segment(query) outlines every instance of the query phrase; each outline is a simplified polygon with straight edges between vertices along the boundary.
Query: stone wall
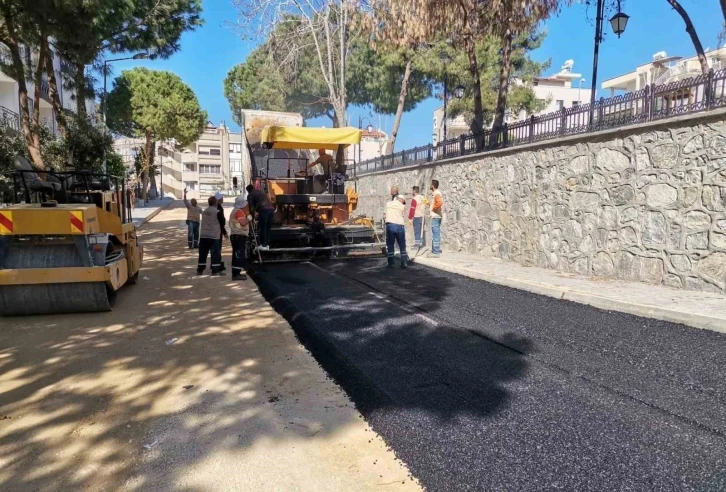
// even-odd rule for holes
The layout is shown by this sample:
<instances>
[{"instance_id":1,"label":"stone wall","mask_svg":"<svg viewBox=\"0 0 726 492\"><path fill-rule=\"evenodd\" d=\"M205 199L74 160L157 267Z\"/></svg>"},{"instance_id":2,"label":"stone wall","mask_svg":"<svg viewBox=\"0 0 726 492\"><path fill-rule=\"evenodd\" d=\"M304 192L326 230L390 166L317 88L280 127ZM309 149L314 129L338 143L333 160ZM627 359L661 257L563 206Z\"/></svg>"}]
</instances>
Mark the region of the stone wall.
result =
<instances>
[{"instance_id":1,"label":"stone wall","mask_svg":"<svg viewBox=\"0 0 726 492\"><path fill-rule=\"evenodd\" d=\"M726 292L726 112L714 112L592 134L434 163L421 167L382 172L358 178L357 189L360 196L359 211L380 219L391 185L398 185L409 194L413 184L428 190L430 179L439 179L445 198L445 217L442 229L443 251L462 251L589 276L625 279L703 291Z\"/></svg>"}]
</instances>

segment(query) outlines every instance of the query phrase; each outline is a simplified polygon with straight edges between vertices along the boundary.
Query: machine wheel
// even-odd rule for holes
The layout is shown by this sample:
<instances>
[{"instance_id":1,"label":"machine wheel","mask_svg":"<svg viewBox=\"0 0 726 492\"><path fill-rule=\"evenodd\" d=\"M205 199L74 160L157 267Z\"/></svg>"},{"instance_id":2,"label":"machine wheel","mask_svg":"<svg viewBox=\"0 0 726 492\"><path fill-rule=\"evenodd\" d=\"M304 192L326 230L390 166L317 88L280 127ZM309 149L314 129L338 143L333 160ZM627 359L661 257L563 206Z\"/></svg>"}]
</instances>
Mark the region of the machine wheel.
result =
<instances>
[{"instance_id":1,"label":"machine wheel","mask_svg":"<svg viewBox=\"0 0 726 492\"><path fill-rule=\"evenodd\" d=\"M134 275L128 278L127 283L127 284L132 285L134 285L138 283L139 277L139 271L137 271Z\"/></svg>"}]
</instances>

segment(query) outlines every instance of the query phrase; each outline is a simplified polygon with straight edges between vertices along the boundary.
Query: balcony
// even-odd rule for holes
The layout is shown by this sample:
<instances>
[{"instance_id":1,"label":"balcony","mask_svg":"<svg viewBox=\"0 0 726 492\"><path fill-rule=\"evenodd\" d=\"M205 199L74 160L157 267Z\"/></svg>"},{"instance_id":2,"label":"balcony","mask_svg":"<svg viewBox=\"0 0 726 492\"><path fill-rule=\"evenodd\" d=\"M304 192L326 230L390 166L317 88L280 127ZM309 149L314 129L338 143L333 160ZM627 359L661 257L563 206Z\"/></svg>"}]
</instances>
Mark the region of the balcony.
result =
<instances>
[{"instance_id":1,"label":"balcony","mask_svg":"<svg viewBox=\"0 0 726 492\"><path fill-rule=\"evenodd\" d=\"M19 132L21 128L20 123L20 119L18 114L4 107L0 107L0 125L14 130Z\"/></svg>"},{"instance_id":2,"label":"balcony","mask_svg":"<svg viewBox=\"0 0 726 492\"><path fill-rule=\"evenodd\" d=\"M181 154L181 162L184 164L188 163L193 164L191 163L196 164L198 160L198 157L196 153L192 152L184 152L182 153Z\"/></svg>"}]
</instances>

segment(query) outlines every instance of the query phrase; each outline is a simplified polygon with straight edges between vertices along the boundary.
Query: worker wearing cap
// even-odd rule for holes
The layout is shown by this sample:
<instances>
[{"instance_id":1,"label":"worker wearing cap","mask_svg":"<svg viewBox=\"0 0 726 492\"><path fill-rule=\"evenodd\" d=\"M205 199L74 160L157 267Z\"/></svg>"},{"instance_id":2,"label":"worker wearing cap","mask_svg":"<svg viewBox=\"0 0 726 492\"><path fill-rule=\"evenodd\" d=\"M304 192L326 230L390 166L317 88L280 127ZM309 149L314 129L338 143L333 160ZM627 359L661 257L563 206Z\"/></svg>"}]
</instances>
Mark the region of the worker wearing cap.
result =
<instances>
[{"instance_id":1,"label":"worker wearing cap","mask_svg":"<svg viewBox=\"0 0 726 492\"><path fill-rule=\"evenodd\" d=\"M397 195L391 200L386 203L384 218L386 227L386 238L388 267L392 267L394 263L395 244L398 243L401 257L401 268L407 267L408 257L406 250L404 219L405 203L405 198L401 195Z\"/></svg>"},{"instance_id":2,"label":"worker wearing cap","mask_svg":"<svg viewBox=\"0 0 726 492\"><path fill-rule=\"evenodd\" d=\"M246 260L246 246L249 233L249 224L252 219L248 203L242 196L236 197L234 207L231 212L229 217L230 237L233 252L232 261L232 280L247 280L245 268Z\"/></svg>"},{"instance_id":3,"label":"worker wearing cap","mask_svg":"<svg viewBox=\"0 0 726 492\"><path fill-rule=\"evenodd\" d=\"M208 207L203 211L201 220L198 263L197 272L200 276L206 268L207 257L211 251L211 265L212 275L223 275L221 268L221 242L219 239L221 233L220 224L218 217L219 212L216 199L213 196L208 199Z\"/></svg>"}]
</instances>

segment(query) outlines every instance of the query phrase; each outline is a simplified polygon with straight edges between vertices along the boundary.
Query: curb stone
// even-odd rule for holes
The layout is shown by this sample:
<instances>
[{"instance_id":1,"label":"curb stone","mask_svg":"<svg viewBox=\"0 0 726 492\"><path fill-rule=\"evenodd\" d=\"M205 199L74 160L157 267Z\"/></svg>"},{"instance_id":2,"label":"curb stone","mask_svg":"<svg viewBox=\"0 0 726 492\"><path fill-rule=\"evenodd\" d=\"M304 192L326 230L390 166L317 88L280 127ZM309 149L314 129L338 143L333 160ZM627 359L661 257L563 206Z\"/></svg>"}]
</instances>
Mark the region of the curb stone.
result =
<instances>
[{"instance_id":1,"label":"curb stone","mask_svg":"<svg viewBox=\"0 0 726 492\"><path fill-rule=\"evenodd\" d=\"M136 230L141 228L154 218L162 211L168 209L174 203L173 199L166 204L158 208L143 219L142 219L141 223L136 226Z\"/></svg>"},{"instance_id":2,"label":"curb stone","mask_svg":"<svg viewBox=\"0 0 726 492\"><path fill-rule=\"evenodd\" d=\"M587 305L604 310L621 312L637 316L686 325L691 327L723 333L726 333L726 319L691 313L650 305L610 298L543 282L526 281L510 278L506 276L477 271L469 268L447 264L443 261L427 258L416 258L416 263L452 273L509 287L537 294Z\"/></svg>"}]
</instances>

